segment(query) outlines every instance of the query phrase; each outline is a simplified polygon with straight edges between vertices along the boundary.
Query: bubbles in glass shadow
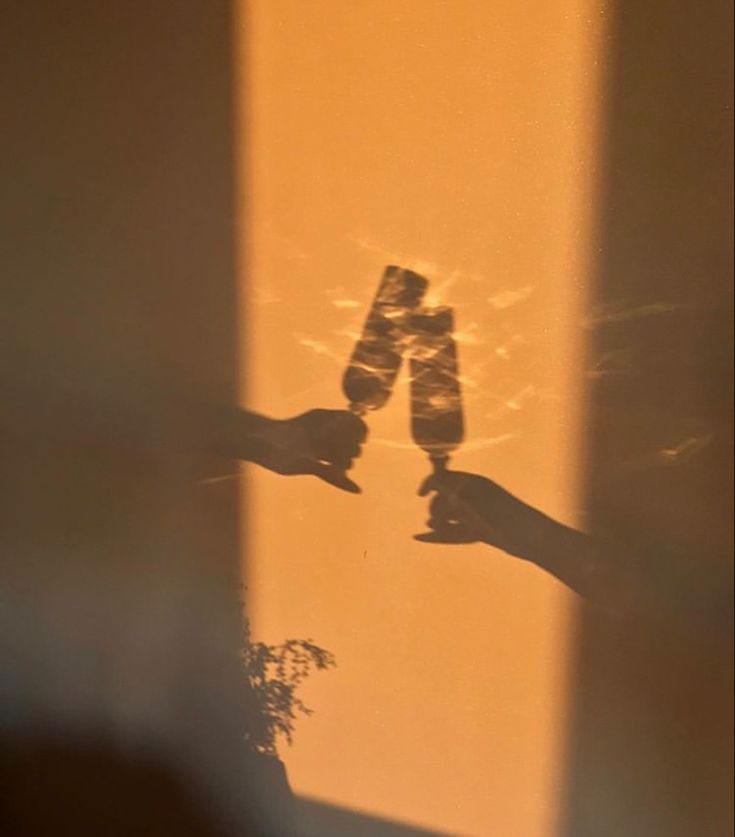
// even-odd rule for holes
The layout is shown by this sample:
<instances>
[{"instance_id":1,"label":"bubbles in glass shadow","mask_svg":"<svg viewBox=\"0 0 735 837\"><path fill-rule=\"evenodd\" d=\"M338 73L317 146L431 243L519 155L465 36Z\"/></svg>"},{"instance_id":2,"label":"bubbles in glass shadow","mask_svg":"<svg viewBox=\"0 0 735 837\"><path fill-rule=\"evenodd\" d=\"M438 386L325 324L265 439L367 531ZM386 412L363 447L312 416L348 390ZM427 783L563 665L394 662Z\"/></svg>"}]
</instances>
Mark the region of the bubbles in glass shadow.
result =
<instances>
[{"instance_id":1,"label":"bubbles in glass shadow","mask_svg":"<svg viewBox=\"0 0 735 837\"><path fill-rule=\"evenodd\" d=\"M412 316L411 323L412 334L410 368L411 378L411 430L414 441L430 458L435 468L445 466L451 453L455 451L464 440L464 415L458 366L457 347L454 337L454 316L451 307L438 307L433 309L423 309Z\"/></svg>"},{"instance_id":2,"label":"bubbles in glass shadow","mask_svg":"<svg viewBox=\"0 0 735 837\"><path fill-rule=\"evenodd\" d=\"M411 271L395 266L387 266L359 340L356 345L343 378L343 391L354 412L361 413L383 407L390 398L400 366L406 342L406 325L411 312L420 304L428 286L428 281L423 277Z\"/></svg>"}]
</instances>

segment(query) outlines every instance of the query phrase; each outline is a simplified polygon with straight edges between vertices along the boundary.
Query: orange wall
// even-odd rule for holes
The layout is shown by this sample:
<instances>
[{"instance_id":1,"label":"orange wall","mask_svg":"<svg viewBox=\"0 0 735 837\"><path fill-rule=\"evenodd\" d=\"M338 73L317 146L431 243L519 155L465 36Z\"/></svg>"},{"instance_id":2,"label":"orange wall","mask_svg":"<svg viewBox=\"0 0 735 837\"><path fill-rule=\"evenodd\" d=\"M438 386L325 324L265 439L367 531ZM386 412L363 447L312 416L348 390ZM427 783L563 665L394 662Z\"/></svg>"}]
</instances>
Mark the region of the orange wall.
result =
<instances>
[{"instance_id":1,"label":"orange wall","mask_svg":"<svg viewBox=\"0 0 735 837\"><path fill-rule=\"evenodd\" d=\"M467 442L454 459L456 467L490 475L529 502L572 523L577 518L575 429L579 421L581 308L593 224L597 128L604 7L589 0L549 0L529 7L510 0L365 0L356 4L337 0L243 0L240 11L241 286L245 400L250 408L279 417L315 407L342 407L341 374L385 263L397 263L425 273L437 298L456 307L466 408ZM369 417L371 439L353 473L364 494L352 497L307 477L287 479L248 467L247 576L256 637L271 641L307 636L337 655L337 669L312 676L303 693L316 715L298 724L295 745L282 751L295 791L339 804L461 835L513 834L534 837L554 834L561 786L573 597L539 572L485 546L431 546L411 540L423 527L427 509L414 494L429 465L410 441L407 390L403 380L386 409Z\"/></svg>"}]
</instances>

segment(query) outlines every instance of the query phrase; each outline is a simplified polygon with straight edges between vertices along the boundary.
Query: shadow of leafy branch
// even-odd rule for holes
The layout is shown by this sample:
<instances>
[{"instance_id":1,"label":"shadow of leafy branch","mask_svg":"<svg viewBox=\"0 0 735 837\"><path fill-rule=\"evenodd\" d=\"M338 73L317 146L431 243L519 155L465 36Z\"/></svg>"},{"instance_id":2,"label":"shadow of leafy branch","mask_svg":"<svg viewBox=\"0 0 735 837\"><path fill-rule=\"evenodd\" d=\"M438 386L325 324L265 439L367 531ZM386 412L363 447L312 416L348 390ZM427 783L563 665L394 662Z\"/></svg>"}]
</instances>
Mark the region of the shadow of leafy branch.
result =
<instances>
[{"instance_id":1,"label":"shadow of leafy branch","mask_svg":"<svg viewBox=\"0 0 735 837\"><path fill-rule=\"evenodd\" d=\"M257 710L249 725L245 738L250 747L260 754L277 757L277 740L282 736L290 746L293 740L294 724L299 715L310 715L313 711L297 696L297 691L302 682L315 670L325 670L336 665L333 655L310 640L290 639L277 646L251 641L249 626L246 622L244 630L245 638L241 654L251 694L255 702Z\"/></svg>"}]
</instances>

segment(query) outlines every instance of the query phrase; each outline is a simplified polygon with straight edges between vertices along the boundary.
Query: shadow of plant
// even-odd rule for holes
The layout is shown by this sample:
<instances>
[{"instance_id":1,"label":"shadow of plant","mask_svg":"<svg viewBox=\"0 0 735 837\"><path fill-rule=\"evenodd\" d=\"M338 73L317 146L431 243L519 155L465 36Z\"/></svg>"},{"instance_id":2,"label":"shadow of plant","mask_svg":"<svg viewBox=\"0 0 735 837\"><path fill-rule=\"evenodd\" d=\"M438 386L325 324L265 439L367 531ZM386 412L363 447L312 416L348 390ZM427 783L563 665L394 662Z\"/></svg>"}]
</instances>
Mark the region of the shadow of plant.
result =
<instances>
[{"instance_id":1,"label":"shadow of plant","mask_svg":"<svg viewBox=\"0 0 735 837\"><path fill-rule=\"evenodd\" d=\"M263 755L277 757L277 743L280 736L291 746L293 740L294 724L299 715L309 715L313 713L296 694L302 682L315 670L325 670L336 665L335 659L331 653L317 646L310 640L290 639L277 646L251 641L249 625L246 621L244 630L245 640L241 653L247 679L257 710L249 725L244 739L254 751Z\"/></svg>"}]
</instances>

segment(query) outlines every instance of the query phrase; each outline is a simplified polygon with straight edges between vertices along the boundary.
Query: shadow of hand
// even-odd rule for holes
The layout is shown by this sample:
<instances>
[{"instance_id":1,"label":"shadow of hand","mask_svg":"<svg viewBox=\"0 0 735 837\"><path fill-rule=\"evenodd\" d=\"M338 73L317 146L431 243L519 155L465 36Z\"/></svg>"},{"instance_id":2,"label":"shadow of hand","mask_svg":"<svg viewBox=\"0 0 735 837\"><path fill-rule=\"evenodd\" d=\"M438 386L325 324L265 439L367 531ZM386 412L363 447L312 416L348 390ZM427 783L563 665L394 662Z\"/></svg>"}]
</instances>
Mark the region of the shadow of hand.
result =
<instances>
[{"instance_id":1,"label":"shadow of hand","mask_svg":"<svg viewBox=\"0 0 735 837\"><path fill-rule=\"evenodd\" d=\"M433 492L429 507L428 532L416 535L415 539L423 542L453 544L485 542L515 556L526 558L533 542L532 538L544 518L542 514L515 497L493 481L478 475L464 472L445 470L431 475L419 488L419 496L426 496Z\"/></svg>"},{"instance_id":2,"label":"shadow of hand","mask_svg":"<svg viewBox=\"0 0 735 837\"><path fill-rule=\"evenodd\" d=\"M346 474L361 451L361 446L367 437L367 428L364 422L352 413L342 410L314 409L290 419L271 421L260 435L261 444L258 449L256 461L263 466L281 475L314 475L328 483L351 493L360 493L360 489Z\"/></svg>"}]
</instances>

